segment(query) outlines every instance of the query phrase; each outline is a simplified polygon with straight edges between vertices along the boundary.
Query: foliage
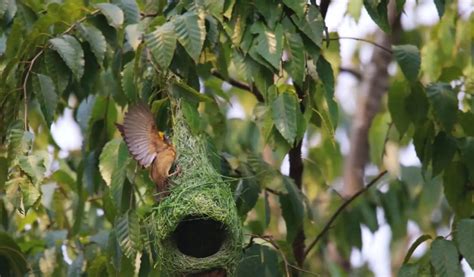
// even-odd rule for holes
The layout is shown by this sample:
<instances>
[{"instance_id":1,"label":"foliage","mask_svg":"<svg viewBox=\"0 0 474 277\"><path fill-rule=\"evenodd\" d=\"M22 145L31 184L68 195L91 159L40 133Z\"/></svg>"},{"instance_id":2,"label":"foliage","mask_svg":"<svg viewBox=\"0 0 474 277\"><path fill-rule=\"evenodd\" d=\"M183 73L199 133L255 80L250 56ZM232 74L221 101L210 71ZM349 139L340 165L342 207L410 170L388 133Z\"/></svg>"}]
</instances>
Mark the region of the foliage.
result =
<instances>
[{"instance_id":1,"label":"foliage","mask_svg":"<svg viewBox=\"0 0 474 277\"><path fill-rule=\"evenodd\" d=\"M211 164L230 184L246 237L272 235L272 241L260 240L245 251L236 275L242 276L257 272L267 276L282 275L289 266L324 275L339 273L343 268L330 254L333 248L348 262L352 248L362 248L361 224L375 232L383 223L376 213L382 211L393 234L393 256L408 257L403 265L393 261L393 270L403 276L430 274L460 276L460 256L473 266L472 245L474 198L474 69L472 63L473 18L462 19L457 13L457 2L434 1L440 18L436 25L399 33L399 42L390 49L399 67L390 79L388 99L371 127L371 165L383 171L391 157L390 146L403 147L413 142L421 166L406 167L397 163L398 170L382 181L384 188L368 190L342 212L334 224L311 249L295 243L305 233L309 246L344 200L334 191L342 174L343 155L337 133L347 131L351 117L342 110L334 95L340 62L338 45L333 34L326 34L324 20L318 7L305 1L213 1L113 0L107 3L97 0L82 1L0 0L0 274L69 275L156 275L155 261L160 254L148 242L153 240L144 225L157 206L153 198L154 188L147 171L132 161L113 123L121 121L128 105L142 100L150 105L160 130L172 134L171 99L182 99L184 116L193 134L205 134ZM66 153L59 147L52 123L71 110L83 137L81 148ZM348 14L357 20L363 7L382 30L391 32L387 14L387 1L350 1ZM405 245L408 220L415 221L423 232L437 238L432 241L426 235L410 249ZM297 153L303 143L302 177L296 173L294 156L290 157L290 173L287 177L280 169L288 153ZM416 247L425 240L432 246L422 257L410 258ZM228 118L228 112L235 106L242 107L244 118ZM437 230L448 227L453 237L437 237ZM397 1L397 12L402 12L405 1Z\"/></svg>"}]
</instances>

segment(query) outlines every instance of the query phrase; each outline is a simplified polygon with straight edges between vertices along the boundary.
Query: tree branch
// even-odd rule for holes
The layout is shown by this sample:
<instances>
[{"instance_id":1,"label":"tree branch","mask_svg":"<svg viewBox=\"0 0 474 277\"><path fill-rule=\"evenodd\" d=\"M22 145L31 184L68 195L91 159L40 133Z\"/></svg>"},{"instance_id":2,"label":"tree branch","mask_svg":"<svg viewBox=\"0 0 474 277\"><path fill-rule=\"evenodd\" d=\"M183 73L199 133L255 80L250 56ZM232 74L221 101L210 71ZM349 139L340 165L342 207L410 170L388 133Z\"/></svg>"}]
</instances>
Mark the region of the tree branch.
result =
<instances>
[{"instance_id":1,"label":"tree branch","mask_svg":"<svg viewBox=\"0 0 474 277\"><path fill-rule=\"evenodd\" d=\"M301 155L302 139L289 151L289 162L290 166L289 175L294 181L297 188L301 191L302 189L302 184L303 164ZM299 266L303 266L304 258L304 254L305 244L304 246L305 236L304 231L302 225L301 228L297 231L296 236L292 244L293 252L296 261Z\"/></svg>"},{"instance_id":2,"label":"tree branch","mask_svg":"<svg viewBox=\"0 0 474 277\"><path fill-rule=\"evenodd\" d=\"M256 98L259 102L263 102L264 100L262 93L259 91L257 87L253 85L251 86L243 82L230 78L226 78L220 73L216 70L212 68L211 73L212 75L217 78L230 84L231 85L240 89L246 90L251 92Z\"/></svg>"},{"instance_id":3,"label":"tree branch","mask_svg":"<svg viewBox=\"0 0 474 277\"><path fill-rule=\"evenodd\" d=\"M319 241L328 231L331 227L334 222L340 214L344 211L346 207L354 201L354 200L367 191L381 179L387 172L387 170L383 170L385 171L380 172L377 176L362 189L353 195L339 207L336 211L330 218L323 228L316 237L309 245L304 254L304 258L306 258L309 253L312 249Z\"/></svg>"}]
</instances>

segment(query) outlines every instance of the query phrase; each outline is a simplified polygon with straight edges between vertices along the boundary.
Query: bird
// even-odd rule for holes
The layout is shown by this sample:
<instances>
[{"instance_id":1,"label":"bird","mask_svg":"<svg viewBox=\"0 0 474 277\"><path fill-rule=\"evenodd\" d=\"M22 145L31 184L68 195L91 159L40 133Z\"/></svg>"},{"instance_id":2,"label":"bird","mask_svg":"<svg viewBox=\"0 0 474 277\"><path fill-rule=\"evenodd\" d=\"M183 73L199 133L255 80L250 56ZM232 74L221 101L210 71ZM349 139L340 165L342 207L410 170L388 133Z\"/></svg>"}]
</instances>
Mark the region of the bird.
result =
<instances>
[{"instance_id":1,"label":"bird","mask_svg":"<svg viewBox=\"0 0 474 277\"><path fill-rule=\"evenodd\" d=\"M146 168L150 167L150 177L156 186L157 192L156 201L160 201L169 194L168 187L168 178L178 173L178 170L172 173L169 173L176 159L176 150L165 134L157 129L153 115L148 106L144 102L140 102L129 107L128 111L125 115L123 125L116 122L116 126L123 138L132 157L142 166Z\"/></svg>"}]
</instances>

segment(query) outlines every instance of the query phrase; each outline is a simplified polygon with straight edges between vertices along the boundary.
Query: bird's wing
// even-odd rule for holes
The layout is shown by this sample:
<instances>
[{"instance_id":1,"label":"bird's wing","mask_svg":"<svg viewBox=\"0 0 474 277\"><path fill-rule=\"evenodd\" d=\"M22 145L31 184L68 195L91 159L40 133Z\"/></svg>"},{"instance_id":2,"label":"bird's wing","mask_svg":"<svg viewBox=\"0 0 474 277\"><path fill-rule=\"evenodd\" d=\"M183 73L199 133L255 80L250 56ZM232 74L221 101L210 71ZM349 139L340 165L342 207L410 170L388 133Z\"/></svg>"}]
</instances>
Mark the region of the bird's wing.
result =
<instances>
[{"instance_id":1,"label":"bird's wing","mask_svg":"<svg viewBox=\"0 0 474 277\"><path fill-rule=\"evenodd\" d=\"M121 131L123 137L134 159L138 161L142 166L147 167L152 163L161 147L165 143L158 134L152 113L146 104L140 103L130 107L125 116L123 127Z\"/></svg>"}]
</instances>

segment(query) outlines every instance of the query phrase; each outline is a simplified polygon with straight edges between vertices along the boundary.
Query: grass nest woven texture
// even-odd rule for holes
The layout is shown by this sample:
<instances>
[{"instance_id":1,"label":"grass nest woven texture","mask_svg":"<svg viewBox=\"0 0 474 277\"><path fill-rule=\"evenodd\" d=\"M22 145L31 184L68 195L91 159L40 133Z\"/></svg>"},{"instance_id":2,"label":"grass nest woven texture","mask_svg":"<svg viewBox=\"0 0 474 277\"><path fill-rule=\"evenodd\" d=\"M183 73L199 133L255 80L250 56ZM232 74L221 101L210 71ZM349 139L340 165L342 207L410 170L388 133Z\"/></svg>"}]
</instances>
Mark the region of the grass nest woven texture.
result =
<instances>
[{"instance_id":1,"label":"grass nest woven texture","mask_svg":"<svg viewBox=\"0 0 474 277\"><path fill-rule=\"evenodd\" d=\"M153 233L157 239L158 263L161 270L166 276L180 276L217 268L226 270L228 276L232 276L241 257L242 251L242 231L241 222L238 216L232 192L228 183L224 181L209 161L205 140L200 136L192 135L183 114L178 100L174 109L173 142L176 148L177 156L176 164L180 168L181 172L170 180L170 195L164 199L153 209L152 216ZM207 247L207 243L200 241L207 239L213 243L217 243L216 248L209 250L196 249L183 251L183 247L178 240L182 234L187 237L183 243L201 242L200 248ZM177 235L182 225L194 221L204 223L204 225L189 228ZM213 234L202 234L208 225L213 227ZM198 252L198 255L187 255L182 252Z\"/></svg>"}]
</instances>

